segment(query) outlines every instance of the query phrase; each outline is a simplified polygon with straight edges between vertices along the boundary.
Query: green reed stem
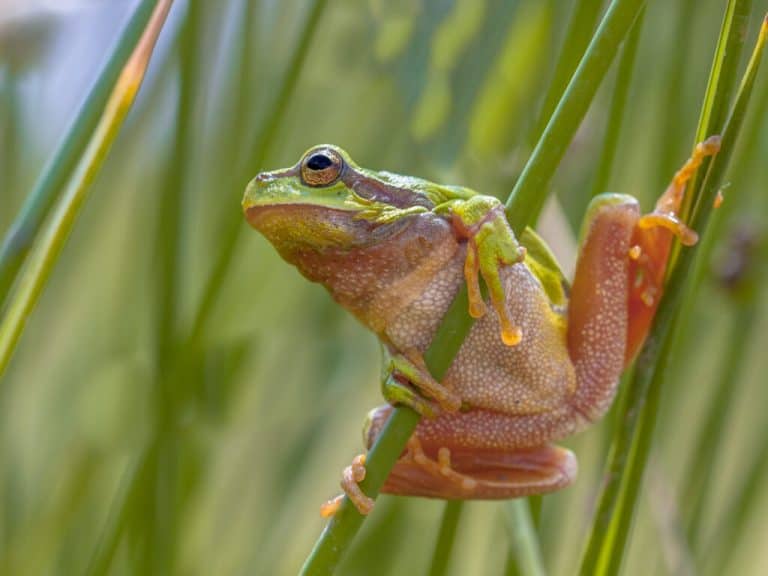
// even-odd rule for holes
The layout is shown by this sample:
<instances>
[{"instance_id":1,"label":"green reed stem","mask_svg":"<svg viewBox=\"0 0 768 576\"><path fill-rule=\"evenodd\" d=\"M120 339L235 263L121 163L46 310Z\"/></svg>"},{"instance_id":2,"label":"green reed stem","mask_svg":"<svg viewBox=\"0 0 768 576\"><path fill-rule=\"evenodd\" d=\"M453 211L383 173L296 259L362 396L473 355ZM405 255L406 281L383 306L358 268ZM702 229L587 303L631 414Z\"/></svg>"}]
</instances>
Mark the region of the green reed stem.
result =
<instances>
[{"instance_id":1,"label":"green reed stem","mask_svg":"<svg viewBox=\"0 0 768 576\"><path fill-rule=\"evenodd\" d=\"M535 148L530 159L525 166L507 202L507 216L514 231L522 231L527 223L535 221L546 199L548 183L584 117L623 40L627 35L645 2L641 0L612 0L596 32Z\"/></svg>"}]
</instances>

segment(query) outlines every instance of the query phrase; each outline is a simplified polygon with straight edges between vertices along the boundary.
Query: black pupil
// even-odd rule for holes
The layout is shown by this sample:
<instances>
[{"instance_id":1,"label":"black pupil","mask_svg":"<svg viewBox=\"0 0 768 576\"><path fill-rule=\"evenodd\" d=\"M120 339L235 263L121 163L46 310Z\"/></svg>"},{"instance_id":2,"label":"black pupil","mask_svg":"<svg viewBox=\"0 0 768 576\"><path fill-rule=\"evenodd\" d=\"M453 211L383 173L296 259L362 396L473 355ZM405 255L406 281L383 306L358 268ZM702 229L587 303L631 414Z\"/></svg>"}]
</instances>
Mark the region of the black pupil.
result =
<instances>
[{"instance_id":1,"label":"black pupil","mask_svg":"<svg viewBox=\"0 0 768 576\"><path fill-rule=\"evenodd\" d=\"M307 165L308 168L314 171L318 171L323 170L331 166L334 162L327 155L321 154L315 154L308 160Z\"/></svg>"}]
</instances>

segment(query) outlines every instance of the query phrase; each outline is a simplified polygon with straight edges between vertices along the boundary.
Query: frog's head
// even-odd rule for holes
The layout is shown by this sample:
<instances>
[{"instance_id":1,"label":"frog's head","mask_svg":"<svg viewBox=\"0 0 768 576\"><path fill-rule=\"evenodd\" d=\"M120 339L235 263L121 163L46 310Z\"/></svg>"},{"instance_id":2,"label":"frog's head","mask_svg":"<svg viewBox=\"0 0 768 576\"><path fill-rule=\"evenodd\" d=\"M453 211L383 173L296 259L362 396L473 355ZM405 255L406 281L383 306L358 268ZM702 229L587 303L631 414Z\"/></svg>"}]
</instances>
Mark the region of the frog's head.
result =
<instances>
[{"instance_id":1,"label":"frog's head","mask_svg":"<svg viewBox=\"0 0 768 576\"><path fill-rule=\"evenodd\" d=\"M242 203L244 212L250 224L262 233L287 260L292 261L294 253L319 252L337 249L346 250L381 242L389 231L399 228L405 218L421 212L428 212L434 205L429 182L387 173L366 170L356 165L345 151L333 145L320 145L309 149L293 167L258 174L248 185Z\"/></svg>"},{"instance_id":2,"label":"frog's head","mask_svg":"<svg viewBox=\"0 0 768 576\"><path fill-rule=\"evenodd\" d=\"M339 302L375 331L380 332L389 316L420 292L439 266L446 262L458 248L451 226L445 218L434 213L431 208L444 201L446 189L425 180L366 170L356 165L342 149L329 145L319 145L308 150L295 166L286 169L261 173L248 184L242 204L247 220L272 243L284 259L298 268L308 279L324 284ZM421 268L428 270L418 274L411 273ZM377 298L386 290L388 298ZM386 301L386 306L375 304Z\"/></svg>"}]
</instances>

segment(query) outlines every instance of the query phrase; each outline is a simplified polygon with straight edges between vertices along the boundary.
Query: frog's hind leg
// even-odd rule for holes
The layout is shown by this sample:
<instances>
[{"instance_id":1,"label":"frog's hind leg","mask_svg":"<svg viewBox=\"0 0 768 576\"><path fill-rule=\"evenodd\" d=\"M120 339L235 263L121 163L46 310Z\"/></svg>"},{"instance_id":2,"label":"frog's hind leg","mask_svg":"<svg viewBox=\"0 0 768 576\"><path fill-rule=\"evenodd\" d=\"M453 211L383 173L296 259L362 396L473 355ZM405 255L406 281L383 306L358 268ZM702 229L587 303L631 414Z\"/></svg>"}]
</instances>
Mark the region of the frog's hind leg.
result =
<instances>
[{"instance_id":1,"label":"frog's hind leg","mask_svg":"<svg viewBox=\"0 0 768 576\"><path fill-rule=\"evenodd\" d=\"M515 416L487 411L475 410L465 413L445 414L434 420L423 420L409 441L406 450L396 463L382 488L382 492L401 495L450 499L504 499L551 492L563 488L572 482L576 474L576 459L570 451L545 443L528 447L521 446L520 428L533 430L539 436L541 426L528 426L524 423L530 418L549 418L545 415L535 416ZM367 442L372 443L392 409L388 405L377 409L372 413Z\"/></svg>"},{"instance_id":2,"label":"frog's hind leg","mask_svg":"<svg viewBox=\"0 0 768 576\"><path fill-rule=\"evenodd\" d=\"M582 243L570 296L567 337L569 353L576 372L577 387L569 404L589 422L601 416L611 403L621 371L629 363L644 340L654 316L660 298L670 250L674 237L678 236L684 244L695 243L697 235L676 218L686 185L705 157L716 153L719 148L719 137L713 137L698 145L693 155L677 173L652 213L641 216L637 202L632 196L609 194L596 197L590 205L582 233Z\"/></svg>"}]
</instances>

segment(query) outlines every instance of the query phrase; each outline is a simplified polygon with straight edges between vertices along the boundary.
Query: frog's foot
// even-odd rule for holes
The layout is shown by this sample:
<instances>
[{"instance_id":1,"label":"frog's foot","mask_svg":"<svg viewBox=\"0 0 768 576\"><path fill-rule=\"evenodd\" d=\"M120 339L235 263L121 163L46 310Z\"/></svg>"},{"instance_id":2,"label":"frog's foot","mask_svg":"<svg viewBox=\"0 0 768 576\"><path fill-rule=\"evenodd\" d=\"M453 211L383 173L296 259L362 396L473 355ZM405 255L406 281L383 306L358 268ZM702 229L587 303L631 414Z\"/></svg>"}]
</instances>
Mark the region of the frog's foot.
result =
<instances>
[{"instance_id":1,"label":"frog's foot","mask_svg":"<svg viewBox=\"0 0 768 576\"><path fill-rule=\"evenodd\" d=\"M365 463L365 454L360 454L354 458L350 466L346 467L342 474L341 486L344 493L328 501L321 506L320 514L326 518L333 516L338 510L345 494L355 506L360 514L365 515L369 514L372 510L374 506L374 500L364 494L360 488L359 484L364 479L366 474Z\"/></svg>"},{"instance_id":2,"label":"frog's foot","mask_svg":"<svg viewBox=\"0 0 768 576\"><path fill-rule=\"evenodd\" d=\"M436 381L429 372L421 354L416 351L409 351L405 353L390 352L388 348L384 346L381 378L383 395L390 404L403 404L409 406L423 416L434 417L440 409L450 412L456 412L461 406L461 397L448 387ZM421 396L405 382L411 385L423 394L434 400L433 402Z\"/></svg>"},{"instance_id":3,"label":"frog's foot","mask_svg":"<svg viewBox=\"0 0 768 576\"><path fill-rule=\"evenodd\" d=\"M452 209L454 227L468 242L464 273L468 290L470 315L475 318L482 317L487 310L479 287L479 276L481 275L488 289L490 300L500 320L502 341L507 345L514 346L522 339L522 333L519 327L514 324L510 316L500 276L500 267L524 261L526 251L517 241L506 219L503 205L493 197L478 195L455 205Z\"/></svg>"},{"instance_id":4,"label":"frog's foot","mask_svg":"<svg viewBox=\"0 0 768 576\"><path fill-rule=\"evenodd\" d=\"M676 173L668 187L657 201L654 211L641 217L637 223L638 229L645 230L655 228L665 228L671 231L680 241L683 245L692 246L699 240L696 232L686 226L678 217L687 184L707 157L717 154L721 145L721 136L715 135L697 144L692 155Z\"/></svg>"},{"instance_id":5,"label":"frog's foot","mask_svg":"<svg viewBox=\"0 0 768 576\"><path fill-rule=\"evenodd\" d=\"M517 449L510 451L502 449L472 449L459 447L451 450L443 446L434 451L434 447L424 448L415 436L409 442L406 454L396 464L383 487L382 492L402 495L451 499L504 499L551 492L567 486L575 478L577 467L575 456L569 451L553 445L547 445L529 449Z\"/></svg>"}]
</instances>

